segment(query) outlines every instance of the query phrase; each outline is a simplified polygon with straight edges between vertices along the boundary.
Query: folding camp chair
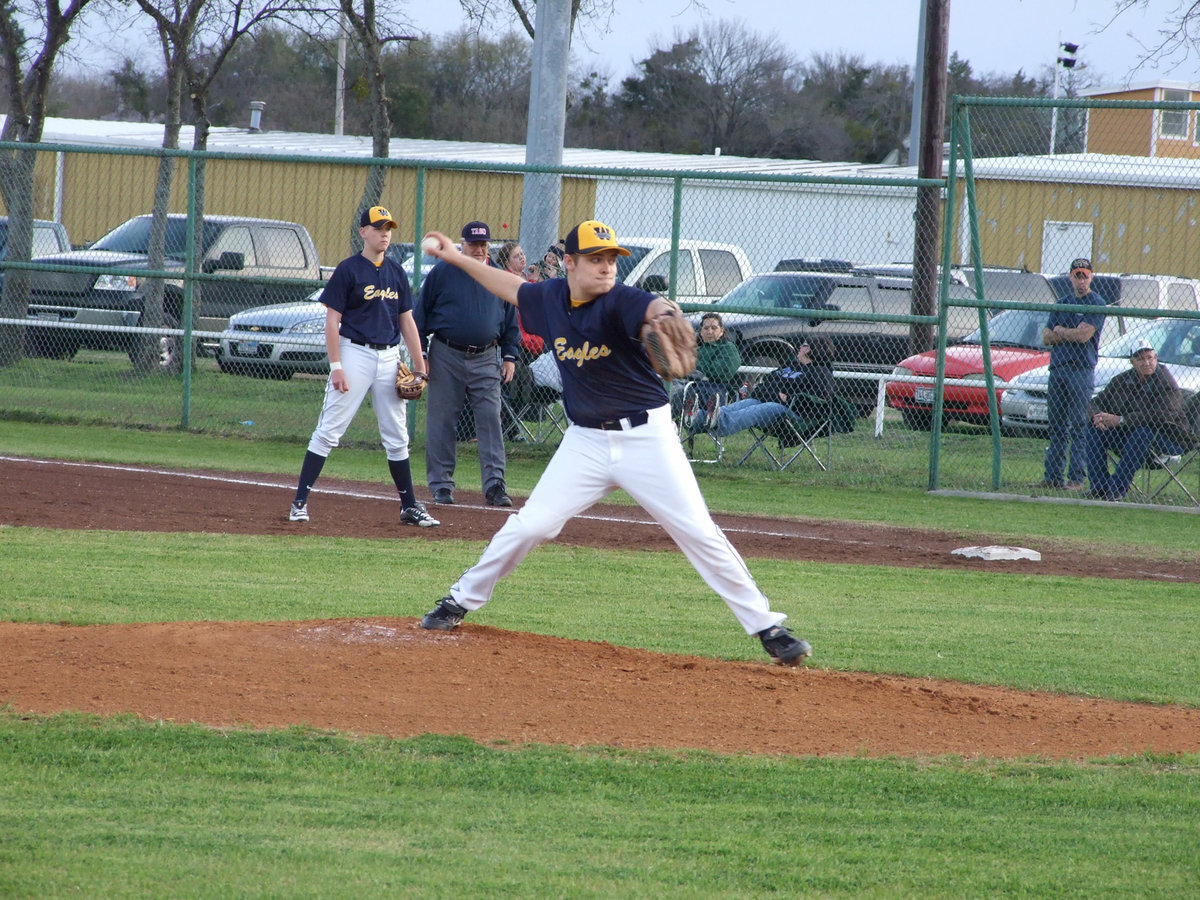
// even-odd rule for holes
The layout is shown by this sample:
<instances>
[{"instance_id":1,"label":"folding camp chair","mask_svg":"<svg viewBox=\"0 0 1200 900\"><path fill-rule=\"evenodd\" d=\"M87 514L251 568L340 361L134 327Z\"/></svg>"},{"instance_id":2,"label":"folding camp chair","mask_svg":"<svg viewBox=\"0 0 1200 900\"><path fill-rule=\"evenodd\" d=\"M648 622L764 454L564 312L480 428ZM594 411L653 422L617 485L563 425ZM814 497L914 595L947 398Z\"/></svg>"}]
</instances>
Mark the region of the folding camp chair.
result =
<instances>
[{"instance_id":1,"label":"folding camp chair","mask_svg":"<svg viewBox=\"0 0 1200 900\"><path fill-rule=\"evenodd\" d=\"M1129 488L1127 496L1139 502L1155 503L1174 487L1195 505L1200 506L1200 423L1200 393L1189 395L1185 401L1185 415L1193 440L1180 453L1175 446L1168 451L1161 446L1152 445ZM1190 477L1189 469L1195 467L1197 483L1193 490L1184 480ZM1109 449L1110 465L1114 465L1121 457L1117 449Z\"/></svg>"},{"instance_id":2,"label":"folding camp chair","mask_svg":"<svg viewBox=\"0 0 1200 900\"><path fill-rule=\"evenodd\" d=\"M1186 496L1193 505L1200 506L1200 418L1200 393L1193 393L1184 402L1185 415L1192 438L1192 444L1180 454L1170 454L1156 453L1153 447L1144 471L1145 478L1142 490L1148 502L1153 502L1174 486ZM1195 492L1184 481L1195 473L1196 483ZM1195 469L1194 473L1189 473L1188 469Z\"/></svg>"},{"instance_id":3,"label":"folding camp chair","mask_svg":"<svg viewBox=\"0 0 1200 900\"><path fill-rule=\"evenodd\" d=\"M782 471L803 456L810 456L822 471L827 471L832 462L833 434L853 432L857 412L849 402L836 395L827 402L803 393L792 401L807 413L802 416L781 415L767 426L748 428L753 443L736 464L742 465L756 453L761 452L775 470Z\"/></svg>"},{"instance_id":4,"label":"folding camp chair","mask_svg":"<svg viewBox=\"0 0 1200 900\"><path fill-rule=\"evenodd\" d=\"M502 391L502 402L507 413L505 417L515 429L520 438L530 443L544 443L548 440L560 438L564 433L569 423L561 404L561 394L551 388L535 384L524 403L513 402L507 393Z\"/></svg>"},{"instance_id":5,"label":"folding camp chair","mask_svg":"<svg viewBox=\"0 0 1200 900\"><path fill-rule=\"evenodd\" d=\"M730 388L721 386L712 391L713 385L708 385L709 390L702 391L696 381L688 381L684 386L677 427L689 461L714 464L720 462L725 450L724 438L716 435L711 426L715 423L720 407L729 395ZM703 427L696 427L697 417ZM701 449L697 451L697 443Z\"/></svg>"}]
</instances>

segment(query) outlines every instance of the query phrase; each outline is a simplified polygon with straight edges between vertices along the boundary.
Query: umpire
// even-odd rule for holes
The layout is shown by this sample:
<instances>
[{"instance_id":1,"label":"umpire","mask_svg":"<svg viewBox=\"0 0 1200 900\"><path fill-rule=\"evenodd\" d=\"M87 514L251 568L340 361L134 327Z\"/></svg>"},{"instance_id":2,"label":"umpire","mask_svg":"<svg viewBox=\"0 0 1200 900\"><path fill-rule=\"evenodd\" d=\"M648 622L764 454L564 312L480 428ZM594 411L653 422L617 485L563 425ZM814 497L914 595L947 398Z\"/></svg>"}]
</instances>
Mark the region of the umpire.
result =
<instances>
[{"instance_id":1,"label":"umpire","mask_svg":"<svg viewBox=\"0 0 1200 900\"><path fill-rule=\"evenodd\" d=\"M457 421L467 399L474 414L482 486L488 506L511 507L505 483L506 458L501 423L501 386L512 380L521 343L516 308L482 288L475 280L456 267L441 260L428 273L414 309L414 319L427 354L429 374L426 451L427 482L436 504L454 504ZM485 222L473 221L462 228L462 254L488 265L490 230Z\"/></svg>"}]
</instances>

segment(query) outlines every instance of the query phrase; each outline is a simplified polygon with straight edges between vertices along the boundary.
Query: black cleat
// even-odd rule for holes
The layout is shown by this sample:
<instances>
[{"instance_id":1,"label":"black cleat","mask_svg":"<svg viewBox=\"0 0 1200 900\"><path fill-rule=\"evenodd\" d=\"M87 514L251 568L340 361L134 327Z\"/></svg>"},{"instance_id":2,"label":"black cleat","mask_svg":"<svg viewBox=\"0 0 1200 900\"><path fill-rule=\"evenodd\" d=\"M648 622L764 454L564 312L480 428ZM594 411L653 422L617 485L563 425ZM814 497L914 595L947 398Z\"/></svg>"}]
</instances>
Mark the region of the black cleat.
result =
<instances>
[{"instance_id":1,"label":"black cleat","mask_svg":"<svg viewBox=\"0 0 1200 900\"><path fill-rule=\"evenodd\" d=\"M449 631L457 627L462 621L468 611L454 602L450 596L445 596L435 608L424 616L421 622L422 629Z\"/></svg>"},{"instance_id":2,"label":"black cleat","mask_svg":"<svg viewBox=\"0 0 1200 900\"><path fill-rule=\"evenodd\" d=\"M451 505L455 503L453 492L450 488L439 488L434 491L433 496L433 503L441 505Z\"/></svg>"},{"instance_id":3,"label":"black cleat","mask_svg":"<svg viewBox=\"0 0 1200 900\"><path fill-rule=\"evenodd\" d=\"M788 629L778 625L759 632L758 635L766 652L774 659L787 664L797 664L805 658L811 657L812 653L811 647L807 641L794 637Z\"/></svg>"}]
</instances>

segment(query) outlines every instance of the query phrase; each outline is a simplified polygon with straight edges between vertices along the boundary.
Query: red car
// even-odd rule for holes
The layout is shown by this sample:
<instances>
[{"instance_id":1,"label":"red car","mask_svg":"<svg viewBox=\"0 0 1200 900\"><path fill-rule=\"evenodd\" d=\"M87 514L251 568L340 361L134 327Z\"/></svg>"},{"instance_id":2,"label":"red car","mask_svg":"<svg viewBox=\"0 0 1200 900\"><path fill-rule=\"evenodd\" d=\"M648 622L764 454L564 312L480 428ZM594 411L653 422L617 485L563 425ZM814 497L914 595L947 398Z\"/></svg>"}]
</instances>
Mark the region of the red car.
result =
<instances>
[{"instance_id":1,"label":"red car","mask_svg":"<svg viewBox=\"0 0 1200 900\"><path fill-rule=\"evenodd\" d=\"M1048 364L1050 354L1040 338L1049 314L1044 312L1015 309L1004 311L988 321L988 328L993 376L996 380L1006 382L1021 373ZM980 331L976 330L946 349L945 386L943 405L943 423L953 420L986 425L989 421ZM906 425L915 430L929 430L932 420L935 385L910 382L890 381L886 383L887 405L900 411ZM936 376L936 352L928 351L906 358L893 370L893 376ZM996 407L998 415L1002 390L996 390Z\"/></svg>"}]
</instances>

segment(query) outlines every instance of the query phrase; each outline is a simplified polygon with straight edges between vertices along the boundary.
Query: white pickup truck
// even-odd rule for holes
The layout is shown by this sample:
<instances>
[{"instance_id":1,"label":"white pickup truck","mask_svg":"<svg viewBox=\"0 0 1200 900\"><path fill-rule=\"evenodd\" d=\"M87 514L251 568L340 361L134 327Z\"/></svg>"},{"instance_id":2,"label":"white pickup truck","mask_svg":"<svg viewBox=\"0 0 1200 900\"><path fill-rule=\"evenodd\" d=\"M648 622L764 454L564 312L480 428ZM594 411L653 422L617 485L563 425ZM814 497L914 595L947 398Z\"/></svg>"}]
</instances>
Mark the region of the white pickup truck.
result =
<instances>
[{"instance_id":1,"label":"white pickup truck","mask_svg":"<svg viewBox=\"0 0 1200 900\"><path fill-rule=\"evenodd\" d=\"M620 244L631 252L631 256L618 258L618 281L669 296L681 303L712 303L726 294L752 274L752 269L745 251L735 245L687 239L680 239L675 282L670 283L671 242L669 238L621 237Z\"/></svg>"}]
</instances>

